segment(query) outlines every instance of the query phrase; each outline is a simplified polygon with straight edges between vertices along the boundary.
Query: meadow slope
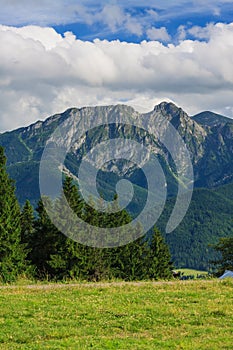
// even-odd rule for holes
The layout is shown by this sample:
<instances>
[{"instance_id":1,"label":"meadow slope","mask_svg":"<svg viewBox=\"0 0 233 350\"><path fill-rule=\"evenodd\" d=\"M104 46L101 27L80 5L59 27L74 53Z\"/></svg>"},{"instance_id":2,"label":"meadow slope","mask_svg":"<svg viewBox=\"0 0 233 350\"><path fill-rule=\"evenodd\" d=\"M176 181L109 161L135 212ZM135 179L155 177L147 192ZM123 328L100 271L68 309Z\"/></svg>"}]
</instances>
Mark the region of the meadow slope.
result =
<instances>
[{"instance_id":1,"label":"meadow slope","mask_svg":"<svg viewBox=\"0 0 233 350\"><path fill-rule=\"evenodd\" d=\"M233 337L232 329L233 319L233 281L226 281L213 280L209 281L195 281L122 283L82 284L21 286L0 287L0 350L27 349L119 349L123 350L128 349L188 349L192 350L199 349L207 350L222 349L232 349Z\"/></svg>"}]
</instances>

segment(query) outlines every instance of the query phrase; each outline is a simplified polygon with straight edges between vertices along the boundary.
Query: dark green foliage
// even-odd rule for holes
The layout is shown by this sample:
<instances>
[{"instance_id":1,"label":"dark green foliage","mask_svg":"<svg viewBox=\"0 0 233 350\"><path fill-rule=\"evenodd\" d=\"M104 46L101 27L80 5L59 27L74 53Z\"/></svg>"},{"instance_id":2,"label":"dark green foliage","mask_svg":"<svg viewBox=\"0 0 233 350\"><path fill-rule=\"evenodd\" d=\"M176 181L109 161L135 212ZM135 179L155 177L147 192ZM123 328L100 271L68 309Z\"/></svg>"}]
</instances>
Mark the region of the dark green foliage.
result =
<instances>
[{"instance_id":1,"label":"dark green foliage","mask_svg":"<svg viewBox=\"0 0 233 350\"><path fill-rule=\"evenodd\" d=\"M112 257L113 249L104 249L96 247L85 247L85 254L87 258L86 273L87 279L90 281L98 281L102 279L107 279L114 276L112 269ZM125 213L122 214L121 222L119 217L119 213L111 214L107 214L103 212L98 212L95 208L93 201L90 198L89 205L85 204L84 207L83 219L88 223L93 226L92 231L95 230L95 226L98 227L107 227L109 228L117 226L116 221L118 222L118 225L123 225L122 221L125 220ZM96 241L98 244L98 240L102 238L97 236Z\"/></svg>"},{"instance_id":2,"label":"dark green foliage","mask_svg":"<svg viewBox=\"0 0 233 350\"><path fill-rule=\"evenodd\" d=\"M29 254L29 258L34 266L36 267L36 277L46 277L51 275L52 269L49 263L51 255L56 253L56 248L58 235L58 231L52 223L45 209L43 202L44 201L48 201L48 205L52 205L52 202L47 198L43 198L43 201L41 200L38 202L38 206L36 209L38 216L35 222L34 227L35 228L33 233L32 238L29 242L30 253Z\"/></svg>"},{"instance_id":3,"label":"dark green foliage","mask_svg":"<svg viewBox=\"0 0 233 350\"><path fill-rule=\"evenodd\" d=\"M30 242L34 231L34 211L29 200L26 201L21 214L20 225L21 223L21 240L23 243L27 243Z\"/></svg>"},{"instance_id":4,"label":"dark green foliage","mask_svg":"<svg viewBox=\"0 0 233 350\"><path fill-rule=\"evenodd\" d=\"M209 245L216 244L221 237L231 237L233 234L232 209L233 205L233 184L229 184L213 190L201 189L194 190L191 204L181 224L171 233L165 234L165 230L167 221L175 204L173 199L169 200L162 215L157 224L163 235L170 249L174 265L178 268L191 268L202 270L207 270L211 267L209 261L217 259L216 251Z\"/></svg>"},{"instance_id":5,"label":"dark green foliage","mask_svg":"<svg viewBox=\"0 0 233 350\"><path fill-rule=\"evenodd\" d=\"M148 278L151 279L168 279L172 277L172 268L171 257L167 244L165 243L163 238L161 234L157 228L154 228L154 232L151 240L149 253L147 258L148 260Z\"/></svg>"},{"instance_id":6,"label":"dark green foliage","mask_svg":"<svg viewBox=\"0 0 233 350\"><path fill-rule=\"evenodd\" d=\"M0 146L0 280L6 282L13 281L21 274L26 271L25 257L26 253L24 247L21 243L20 209L18 202L15 195L15 189L12 180L8 176L6 169L6 159L3 148Z\"/></svg>"},{"instance_id":7,"label":"dark green foliage","mask_svg":"<svg viewBox=\"0 0 233 350\"><path fill-rule=\"evenodd\" d=\"M108 280L113 278L117 278L130 281L135 280L166 278L171 278L171 271L170 256L167 248L157 229L150 248L144 237L139 238L141 230L140 224L134 229L131 225L123 231L132 242L124 246L113 248L101 248L85 246L64 235L57 230L53 225L45 210L43 201L49 201L48 197L39 201L37 210L38 215L29 245L31 250L29 257L32 262L36 267L36 277L59 280L72 278L83 280L93 281ZM69 237L72 237L72 228L74 224L67 210L64 206L64 196L76 214L81 217L87 222L93 225L93 231L96 227L112 227L123 226L131 222L131 218L125 210L117 211L118 207L116 203L116 213L109 214L102 212L98 212L94 207L94 203L85 204L81 199L77 188L71 179L66 178L64 182L64 192L55 203L49 202L49 205L55 205L59 216L59 222L69 231ZM157 264L151 264L151 259L157 259Z\"/></svg>"},{"instance_id":8,"label":"dark green foliage","mask_svg":"<svg viewBox=\"0 0 233 350\"><path fill-rule=\"evenodd\" d=\"M6 172L6 159L2 147L0 147L0 203L0 279L6 282L15 280L20 273L29 272L38 278L56 280L68 279L73 278L82 280L97 281L105 279L118 278L126 280L135 280L165 278L170 277L167 271L171 269L168 250L156 230L156 238L153 238L151 248L144 238L140 238L141 229L140 225L133 228L130 224L131 218L126 210L120 210L116 201L114 213L98 212L91 201L88 205L82 201L77 188L71 178L66 178L63 185L64 191L54 203L47 197L40 199L36 208L38 218L34 219L33 208L27 199L21 214L20 208L14 193L14 187ZM131 243L121 247L104 249L93 247L84 246L73 239L72 232L75 222L64 204L65 199L75 214L94 227L123 227L122 233L128 236ZM53 224L45 208L56 206L56 210L59 221L67 230L69 238L59 231ZM157 264L151 265L151 258L156 259ZM80 232L85 235L89 232ZM156 249L154 244L156 240ZM127 228L124 227L129 224Z\"/></svg>"},{"instance_id":9,"label":"dark green foliage","mask_svg":"<svg viewBox=\"0 0 233 350\"><path fill-rule=\"evenodd\" d=\"M149 251L148 245L143 238L140 238L122 247L111 249L110 253L111 269L113 277L121 279L128 281L148 279L148 273L147 258Z\"/></svg>"},{"instance_id":10,"label":"dark green foliage","mask_svg":"<svg viewBox=\"0 0 233 350\"><path fill-rule=\"evenodd\" d=\"M63 184L63 188L64 194L68 203L71 208L77 215L81 217L82 216L83 206L83 201L80 196L78 190L78 189L73 182L72 178L68 177L66 177Z\"/></svg>"},{"instance_id":11,"label":"dark green foliage","mask_svg":"<svg viewBox=\"0 0 233 350\"><path fill-rule=\"evenodd\" d=\"M83 274L83 265L85 265L86 256L83 253L84 247L80 244L67 237L59 231L53 224L45 209L44 203L48 202L46 206L51 206L55 205L59 216L59 223L66 225L68 220L68 214L65 209L63 201L65 195L68 202L74 211L79 212L82 210L81 201L76 186L72 185L72 179L66 178L64 184L64 192L56 202L52 203L50 199L45 197L38 202L37 210L38 216L35 221L33 234L29 244L31 251L29 255L29 258L36 267L36 277L59 280L69 278L82 278ZM68 223L72 226L72 222Z\"/></svg>"},{"instance_id":12,"label":"dark green foliage","mask_svg":"<svg viewBox=\"0 0 233 350\"><path fill-rule=\"evenodd\" d=\"M217 276L219 276L223 274L225 270L229 270L233 271L233 237L230 237L226 238L221 238L217 244L212 247L220 254L220 258L212 263L217 271Z\"/></svg>"},{"instance_id":13,"label":"dark green foliage","mask_svg":"<svg viewBox=\"0 0 233 350\"><path fill-rule=\"evenodd\" d=\"M60 280L70 278L78 278L82 277L82 267L85 262L85 258L81 252L84 248L82 246L58 231L58 229L54 226L45 209L43 202L47 201L47 205L51 206L55 205L48 198L43 198L44 201L40 200L37 207L38 217L36 221L35 221L33 237L30 243L31 253L30 251L29 257L36 268L36 277L43 279L45 278L55 280ZM65 216L65 211L61 213ZM56 203L57 207L60 203Z\"/></svg>"},{"instance_id":14,"label":"dark green foliage","mask_svg":"<svg viewBox=\"0 0 233 350\"><path fill-rule=\"evenodd\" d=\"M74 226L73 219L67 211L64 205L64 200L66 199L74 213L80 217L82 216L83 208L83 201L82 201L77 188L73 183L72 178L66 177L64 181L63 188L64 193L60 197L55 204L57 212L59 216L59 223L64 226L67 231L68 229L69 237L65 236L64 234L57 231L56 236L57 238L55 251L50 255L49 265L52 270L50 273L52 278L59 279L65 279L69 278L82 279L84 276L87 261L86 263L87 258L85 254L85 247L79 243L71 239L72 235L72 229Z\"/></svg>"}]
</instances>

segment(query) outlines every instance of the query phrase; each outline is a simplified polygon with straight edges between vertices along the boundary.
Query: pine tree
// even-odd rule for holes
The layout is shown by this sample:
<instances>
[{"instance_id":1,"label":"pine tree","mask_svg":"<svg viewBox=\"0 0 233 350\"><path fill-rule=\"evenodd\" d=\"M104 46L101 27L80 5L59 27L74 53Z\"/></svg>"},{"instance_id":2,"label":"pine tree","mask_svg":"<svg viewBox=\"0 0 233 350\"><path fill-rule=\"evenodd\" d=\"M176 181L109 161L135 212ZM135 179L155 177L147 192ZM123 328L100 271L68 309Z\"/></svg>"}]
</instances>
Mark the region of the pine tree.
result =
<instances>
[{"instance_id":1,"label":"pine tree","mask_svg":"<svg viewBox=\"0 0 233 350\"><path fill-rule=\"evenodd\" d=\"M84 246L84 253L87 259L85 269L85 274L88 281L99 281L103 279L108 279L109 275L108 261L106 257L106 249L102 248L98 248L102 238L97 233L96 227L105 227L106 223L106 213L97 211L95 207L95 204L92 198L90 198L89 203L84 205L84 213L83 217L84 221L88 223L91 227L88 232L86 232L87 235L91 235L93 238L93 245L97 245L92 247L88 246Z\"/></svg>"},{"instance_id":2,"label":"pine tree","mask_svg":"<svg viewBox=\"0 0 233 350\"><path fill-rule=\"evenodd\" d=\"M126 280L141 280L145 278L145 274L144 259L147 253L147 245L145 241L144 237L140 237L141 235L141 226L137 225L136 227L131 225L130 223L132 219L128 212L125 209L121 210L118 204L116 196L114 197L115 201L114 208L115 212L109 215L108 216L105 221L107 223L107 227L119 227L120 238L118 243L121 244L123 239L126 237L131 242L126 245L108 249L105 254L108 261L109 271L109 275L113 278L118 278Z\"/></svg>"},{"instance_id":3,"label":"pine tree","mask_svg":"<svg viewBox=\"0 0 233 350\"><path fill-rule=\"evenodd\" d=\"M25 256L26 256L25 247L21 243L20 209L20 207L15 195L15 188L12 181L9 177L6 171L6 158L4 154L4 149L0 146L0 278L5 282L14 281L18 275L26 271Z\"/></svg>"},{"instance_id":4,"label":"pine tree","mask_svg":"<svg viewBox=\"0 0 233 350\"><path fill-rule=\"evenodd\" d=\"M26 200L25 204L22 210L20 222L21 224L21 239L23 243L27 244L31 241L34 229L34 211L32 206L31 205L29 200Z\"/></svg>"},{"instance_id":5,"label":"pine tree","mask_svg":"<svg viewBox=\"0 0 233 350\"><path fill-rule=\"evenodd\" d=\"M146 279L147 273L145 262L145 257L148 252L147 245L143 238L138 238L138 239L122 247L115 248L115 259L112 265L112 269L114 272L114 277L122 279L128 281L138 280L142 280Z\"/></svg>"},{"instance_id":6,"label":"pine tree","mask_svg":"<svg viewBox=\"0 0 233 350\"><path fill-rule=\"evenodd\" d=\"M101 248L91 247L86 247L86 253L88 257L87 275L89 280L93 280L98 281L102 279L119 278L130 280L135 279L136 274L136 270L139 271L138 267L135 269L136 260L139 262L137 254L134 249L135 245L130 246L132 247ZM98 212L94 207L94 202L90 200L90 205L85 205L85 221L93 225L92 230L95 230L94 226L100 227L113 228L122 227L119 228L120 236L127 235L127 237L131 237L133 242L135 233L131 229L125 229L124 226L132 221L126 210L120 210L116 196L113 198L116 200L112 209L114 209L114 213ZM111 234L109 234L108 244L110 245L121 244L121 241L115 237L111 237ZM97 236L96 242L101 241L101 237ZM99 204L101 207L101 200ZM134 277L131 277L133 273Z\"/></svg>"},{"instance_id":7,"label":"pine tree","mask_svg":"<svg viewBox=\"0 0 233 350\"><path fill-rule=\"evenodd\" d=\"M64 194L72 210L80 217L82 216L83 208L84 203L79 194L77 186L73 183L73 181L71 177L66 176L63 184L63 188Z\"/></svg>"},{"instance_id":8,"label":"pine tree","mask_svg":"<svg viewBox=\"0 0 233 350\"><path fill-rule=\"evenodd\" d=\"M172 269L171 256L169 250L169 249L162 236L158 229L155 226L154 231L154 233L151 240L149 253L146 260L146 264L148 271L148 278L157 280L158 279L168 279L172 277Z\"/></svg>"},{"instance_id":9,"label":"pine tree","mask_svg":"<svg viewBox=\"0 0 233 350\"><path fill-rule=\"evenodd\" d=\"M31 245L28 247L32 250L29 254L29 258L32 262L32 263L36 268L36 276L40 278L45 278L43 277L52 278L53 276L53 270L50 264L51 255L56 253L57 248L56 248L58 236L58 231L51 221L45 209L43 201L47 201L47 205L52 206L52 201L47 197L43 197L45 198L39 200L36 210L38 214L38 217L34 224L35 229L32 236Z\"/></svg>"},{"instance_id":10,"label":"pine tree","mask_svg":"<svg viewBox=\"0 0 233 350\"><path fill-rule=\"evenodd\" d=\"M66 177L63 186L64 193L61 194L59 199L55 203L56 210L61 227L63 227L67 236L60 232L57 233L56 251L50 255L50 259L49 264L53 270L54 275L59 279L76 278L83 279L87 262L87 258L85 254L85 247L76 241L76 235L82 234L82 232L76 231L80 229L75 226L75 221L73 216L67 211L67 207L64 204L64 199L66 199L72 211L80 217L82 217L83 207L83 202L79 194L77 186L73 184L72 178Z\"/></svg>"}]
</instances>

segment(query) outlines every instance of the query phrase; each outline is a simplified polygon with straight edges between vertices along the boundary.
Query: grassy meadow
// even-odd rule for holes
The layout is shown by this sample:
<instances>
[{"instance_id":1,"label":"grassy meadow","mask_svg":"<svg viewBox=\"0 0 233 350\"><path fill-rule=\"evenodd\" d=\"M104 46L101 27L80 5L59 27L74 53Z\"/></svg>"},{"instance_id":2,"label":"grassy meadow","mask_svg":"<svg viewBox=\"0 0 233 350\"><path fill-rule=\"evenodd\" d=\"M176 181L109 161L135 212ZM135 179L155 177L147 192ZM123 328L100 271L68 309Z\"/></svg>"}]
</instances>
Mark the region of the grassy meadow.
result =
<instances>
[{"instance_id":1,"label":"grassy meadow","mask_svg":"<svg viewBox=\"0 0 233 350\"><path fill-rule=\"evenodd\" d=\"M114 283L21 286L13 286L0 287L0 350L27 349L97 349L101 350L108 349L136 350L140 349L183 349L198 350L232 349L233 339L233 280L227 280L221 281L217 280L201 281L194 281L123 283L125 282Z\"/></svg>"}]
</instances>

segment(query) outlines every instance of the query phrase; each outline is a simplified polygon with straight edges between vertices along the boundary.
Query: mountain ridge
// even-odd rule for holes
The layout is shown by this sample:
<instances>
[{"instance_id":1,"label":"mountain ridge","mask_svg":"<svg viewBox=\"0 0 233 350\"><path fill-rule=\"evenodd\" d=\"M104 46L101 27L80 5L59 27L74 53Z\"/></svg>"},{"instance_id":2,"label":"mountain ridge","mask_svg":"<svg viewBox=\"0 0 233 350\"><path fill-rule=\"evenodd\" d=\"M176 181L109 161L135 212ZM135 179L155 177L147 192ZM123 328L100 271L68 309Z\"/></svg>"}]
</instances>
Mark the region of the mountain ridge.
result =
<instances>
[{"instance_id":1,"label":"mountain ridge","mask_svg":"<svg viewBox=\"0 0 233 350\"><path fill-rule=\"evenodd\" d=\"M194 120L198 123L200 123L200 125L212 127L215 126L229 123L233 123L233 119L230 118L210 111L203 111L191 117Z\"/></svg>"},{"instance_id":2,"label":"mountain ridge","mask_svg":"<svg viewBox=\"0 0 233 350\"><path fill-rule=\"evenodd\" d=\"M56 114L43 121L38 121L26 127L16 129L16 130L0 134L0 144L5 147L8 161L7 165L11 176L18 182L17 169L23 162L26 168L38 167L46 142L58 125L65 121L69 121L72 115L79 115L81 120L85 122L85 118L92 118L95 126L95 117L98 113L103 114L116 113L118 122L117 127L112 130L109 126L100 132L96 131L91 136L91 141L88 134L84 135L84 140L80 148L78 143L72 149L72 154L68 155L69 164L75 163L74 158L81 159L82 155L88 151L92 146L110 136L115 137L133 137L142 142L147 146L155 153L163 157L167 163L169 155L160 141L155 139L146 133L133 128L129 129L121 125L121 115L124 114L130 123L139 118L145 118L149 131L151 125L162 122L164 117L168 118L169 122L175 127L183 139L189 149L194 168L195 182L195 187L202 187L213 188L232 181L232 177L233 169L231 165L233 161L232 152L232 139L233 131L232 127L233 123L221 124L219 128L215 126L215 122L213 126L204 127L194 120L195 116L191 117L180 108L173 103L169 102L162 102L150 112L141 114L129 106L121 104L116 105L75 108L70 108L60 114ZM172 176L173 170L171 166L166 169ZM214 119L223 117L213 113ZM20 202L23 202L25 198L20 195ZM89 142L89 146L84 145L87 140ZM20 187L22 184L22 173L21 175ZM208 120L210 117L210 112L208 112ZM27 175L30 177L29 170ZM35 169L31 172L35 173ZM37 198L39 194L37 190Z\"/></svg>"},{"instance_id":3,"label":"mountain ridge","mask_svg":"<svg viewBox=\"0 0 233 350\"><path fill-rule=\"evenodd\" d=\"M28 199L35 205L40 196L39 185L39 167L42 154L46 143L58 125L65 121L67 128L73 117L82 124L89 117L95 126L95 118L99 115L106 121L109 113L115 116L117 122L113 125L104 125L93 129L85 134L82 140L78 140L67 155L65 162L65 166L68 172L76 178L78 170L78 165L85 154L99 143L111 138L126 138L133 139L147 147L157 156L167 180L169 198L176 196L178 186L176 169L166 148L157 137L149 134L156 124L163 130L163 121L169 121L176 129L189 149L194 169L194 193L191 208L181 225L176 229L173 241L170 235L166 237L171 248L174 259L177 265L184 266L184 260L187 267L198 267L197 250L203 255L205 250L209 251L199 266L207 266L208 257L212 256L208 249L208 240L215 241L219 236L233 234L233 228L230 229L231 217L230 212L227 208L231 206L232 202L230 198L214 194L215 190L225 193L224 185L230 184L227 191L233 187L233 122L227 118L213 113L214 122L210 124L211 112L203 112L195 117L190 116L179 107L172 103L163 102L147 113L139 113L129 106L121 104L117 105L75 108L71 108L60 114L56 114L43 121L38 121L26 127L0 134L0 144L4 147L8 159L7 168L10 175L16 182L16 193L21 205ZM100 173L99 190L108 201L115 195L115 183L124 176L135 183L136 193L140 196L139 200L135 199L130 209L134 215L142 206L146 192L146 185L140 171L123 162L119 163L112 162ZM130 124L142 117L148 127L148 132L132 126L122 124L123 117ZM191 245L194 239L198 239L203 243L194 249L182 260L182 251ZM222 230L218 208L212 203L217 197L221 203L221 207L227 212L222 218ZM199 228L196 218L201 221L206 214L207 224L203 226L204 233L197 229L199 239L192 225ZM199 201L205 202L207 211L203 215L199 205ZM79 124L77 124L66 137L74 136ZM162 221L166 221L169 215L165 208L165 216ZM216 233L214 229L214 224L221 232ZM213 233L213 240L209 234L208 230ZM187 230L187 240L183 237ZM106 154L99 161L103 162ZM211 217L210 221L208 211Z\"/></svg>"}]
</instances>

